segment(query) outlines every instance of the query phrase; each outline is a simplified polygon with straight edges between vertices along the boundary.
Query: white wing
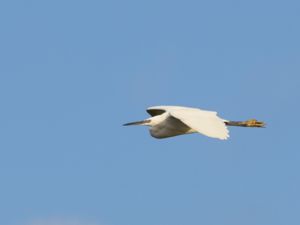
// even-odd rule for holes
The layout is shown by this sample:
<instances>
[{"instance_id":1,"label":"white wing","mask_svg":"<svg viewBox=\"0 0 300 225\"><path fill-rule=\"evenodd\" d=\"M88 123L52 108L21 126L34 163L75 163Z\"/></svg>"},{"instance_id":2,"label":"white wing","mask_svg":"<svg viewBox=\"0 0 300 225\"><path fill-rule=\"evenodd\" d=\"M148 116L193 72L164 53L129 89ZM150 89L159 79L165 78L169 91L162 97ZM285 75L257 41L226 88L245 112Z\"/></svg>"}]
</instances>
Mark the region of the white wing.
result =
<instances>
[{"instance_id":1,"label":"white wing","mask_svg":"<svg viewBox=\"0 0 300 225\"><path fill-rule=\"evenodd\" d=\"M159 109L167 111L174 117L178 119L191 128L197 132L210 137L225 140L229 137L229 132L224 122L224 120L218 117L216 112L201 110L201 109L185 107L171 106L160 106L156 107L152 107L148 109Z\"/></svg>"}]
</instances>

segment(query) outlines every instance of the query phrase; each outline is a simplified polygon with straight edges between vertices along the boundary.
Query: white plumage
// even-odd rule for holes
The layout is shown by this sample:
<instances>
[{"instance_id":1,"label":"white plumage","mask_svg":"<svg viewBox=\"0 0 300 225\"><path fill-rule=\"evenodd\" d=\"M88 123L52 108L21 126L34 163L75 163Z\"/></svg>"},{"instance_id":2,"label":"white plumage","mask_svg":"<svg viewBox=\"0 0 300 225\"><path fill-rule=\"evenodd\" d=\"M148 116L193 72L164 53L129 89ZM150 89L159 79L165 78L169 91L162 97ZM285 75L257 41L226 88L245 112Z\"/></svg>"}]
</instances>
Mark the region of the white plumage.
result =
<instances>
[{"instance_id":1,"label":"white plumage","mask_svg":"<svg viewBox=\"0 0 300 225\"><path fill-rule=\"evenodd\" d=\"M125 124L123 125L145 125L150 126L150 133L153 137L158 138L165 138L184 134L195 133L200 133L209 137L216 138L223 140L229 139L229 132L227 126L261 127L265 126L263 122L259 122L255 120L250 120L243 122L236 122L225 120L217 116L217 112L204 110L198 108L194 108L177 106L155 106L153 107L148 107L147 112L152 116L148 119L141 121L134 122Z\"/></svg>"}]
</instances>

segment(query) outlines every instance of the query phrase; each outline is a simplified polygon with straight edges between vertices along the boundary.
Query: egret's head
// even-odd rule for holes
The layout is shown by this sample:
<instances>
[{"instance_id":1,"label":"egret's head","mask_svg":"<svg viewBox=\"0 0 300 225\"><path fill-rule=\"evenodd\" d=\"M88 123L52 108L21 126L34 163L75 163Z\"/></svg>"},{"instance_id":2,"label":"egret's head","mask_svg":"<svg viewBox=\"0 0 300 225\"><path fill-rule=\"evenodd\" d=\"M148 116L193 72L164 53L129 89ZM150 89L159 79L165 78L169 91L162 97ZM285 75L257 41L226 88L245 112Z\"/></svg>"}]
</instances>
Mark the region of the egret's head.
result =
<instances>
[{"instance_id":1,"label":"egret's head","mask_svg":"<svg viewBox=\"0 0 300 225\"><path fill-rule=\"evenodd\" d=\"M159 115L151 117L145 120L133 122L128 123L124 124L124 126L135 125L142 125L151 126L151 127L156 125L162 122L167 116L167 114L161 114L163 115Z\"/></svg>"},{"instance_id":2,"label":"egret's head","mask_svg":"<svg viewBox=\"0 0 300 225\"><path fill-rule=\"evenodd\" d=\"M154 116L149 118L145 120L133 122L128 123L124 124L124 126L135 125L140 125L151 126L151 127L156 125L160 123L161 123L165 116L159 115L158 116Z\"/></svg>"}]
</instances>

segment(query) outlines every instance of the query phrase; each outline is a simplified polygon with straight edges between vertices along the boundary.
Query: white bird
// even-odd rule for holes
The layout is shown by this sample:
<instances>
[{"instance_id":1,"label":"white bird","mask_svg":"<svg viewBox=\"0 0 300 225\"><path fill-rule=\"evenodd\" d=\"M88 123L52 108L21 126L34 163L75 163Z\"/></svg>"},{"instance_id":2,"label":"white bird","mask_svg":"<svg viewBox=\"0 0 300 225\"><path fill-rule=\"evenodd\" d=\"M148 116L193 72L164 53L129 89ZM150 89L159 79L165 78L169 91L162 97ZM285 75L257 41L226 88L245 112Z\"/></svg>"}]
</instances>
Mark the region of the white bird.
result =
<instances>
[{"instance_id":1,"label":"white bird","mask_svg":"<svg viewBox=\"0 0 300 225\"><path fill-rule=\"evenodd\" d=\"M209 137L225 140L229 138L229 132L227 126L257 127L264 127L265 123L253 119L245 121L229 121L221 118L217 116L217 112L212 111L208 111L196 108L185 107L177 106L155 106L147 109L147 111L152 117L145 120L134 122L124 124L124 126L133 125L143 125L150 126L150 132L151 136L161 139L162 138L166 138L184 134L197 133L205 135Z\"/></svg>"}]
</instances>

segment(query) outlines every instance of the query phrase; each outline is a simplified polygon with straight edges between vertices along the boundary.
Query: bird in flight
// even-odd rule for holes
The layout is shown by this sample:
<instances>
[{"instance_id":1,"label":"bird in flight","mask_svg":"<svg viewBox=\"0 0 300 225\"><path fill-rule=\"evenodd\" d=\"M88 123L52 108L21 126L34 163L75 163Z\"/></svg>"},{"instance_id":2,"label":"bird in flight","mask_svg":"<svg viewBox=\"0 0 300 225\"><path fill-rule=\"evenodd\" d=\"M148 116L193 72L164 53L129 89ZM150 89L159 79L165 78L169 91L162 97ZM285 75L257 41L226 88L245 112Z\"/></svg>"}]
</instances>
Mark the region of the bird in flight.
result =
<instances>
[{"instance_id":1,"label":"bird in flight","mask_svg":"<svg viewBox=\"0 0 300 225\"><path fill-rule=\"evenodd\" d=\"M155 106L147 109L147 111L151 116L150 118L140 121L133 122L124 124L124 126L135 125L145 125L150 127L150 134L155 138L161 139L175 136L185 134L195 133L199 133L207 136L213 138L217 138L223 140L229 139L229 132L227 128L229 126L252 127L256 127L260 128L265 127L265 123L258 121L254 119L243 121L231 121L223 119L217 116L217 112L204 110L196 108L185 107L177 106Z\"/></svg>"}]
</instances>

